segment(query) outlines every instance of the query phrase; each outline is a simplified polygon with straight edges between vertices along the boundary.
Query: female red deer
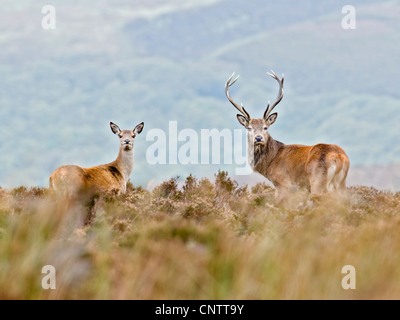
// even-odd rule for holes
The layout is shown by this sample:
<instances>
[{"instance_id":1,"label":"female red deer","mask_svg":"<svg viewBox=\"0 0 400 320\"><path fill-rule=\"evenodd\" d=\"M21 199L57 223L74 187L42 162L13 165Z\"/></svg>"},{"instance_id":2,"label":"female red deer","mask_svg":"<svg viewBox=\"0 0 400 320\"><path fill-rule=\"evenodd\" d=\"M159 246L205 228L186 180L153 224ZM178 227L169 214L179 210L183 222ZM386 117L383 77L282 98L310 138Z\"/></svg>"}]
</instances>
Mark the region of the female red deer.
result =
<instances>
[{"instance_id":1,"label":"female red deer","mask_svg":"<svg viewBox=\"0 0 400 320\"><path fill-rule=\"evenodd\" d=\"M118 193L125 193L126 189L126 184L132 171L134 154L133 148L134 146L134 138L143 131L144 123L142 122L135 127L134 130L122 130L115 124L110 121L110 126L113 133L119 137L120 144L119 153L115 161L110 163L88 168L84 168L74 165L65 165L60 167L53 172L49 180L50 186L53 190L63 192L71 196L79 195L82 191L93 192L104 192L115 191Z\"/></svg>"},{"instance_id":2,"label":"female red deer","mask_svg":"<svg viewBox=\"0 0 400 320\"><path fill-rule=\"evenodd\" d=\"M232 81L234 72L227 81L225 87L225 92L228 99L241 114L237 115L238 122L247 129L248 149L248 161L253 170L261 174L271 181L276 188L278 198L282 199L289 190L297 187L309 190L312 194L316 195L337 190L343 190L346 186L346 179L349 167L349 160L343 149L336 145L328 144L318 144L311 146L297 145L287 145L272 138L268 132L268 128L277 120L277 113L270 113L283 98L283 91L284 75L281 80L273 71L269 75L279 82L279 92L275 102L270 106L270 101L261 119L251 119L249 113L244 109L243 104L240 106L234 102L229 93L229 88L238 80L239 76Z\"/></svg>"}]
</instances>

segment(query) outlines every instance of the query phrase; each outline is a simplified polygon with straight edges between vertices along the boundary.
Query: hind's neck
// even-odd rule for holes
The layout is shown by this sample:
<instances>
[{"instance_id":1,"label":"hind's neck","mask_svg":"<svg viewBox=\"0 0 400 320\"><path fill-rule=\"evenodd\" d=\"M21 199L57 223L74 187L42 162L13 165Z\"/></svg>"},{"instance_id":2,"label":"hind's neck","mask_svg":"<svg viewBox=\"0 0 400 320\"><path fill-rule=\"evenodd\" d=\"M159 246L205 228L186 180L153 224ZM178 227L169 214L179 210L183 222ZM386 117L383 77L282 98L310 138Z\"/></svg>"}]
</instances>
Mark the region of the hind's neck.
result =
<instances>
[{"instance_id":1,"label":"hind's neck","mask_svg":"<svg viewBox=\"0 0 400 320\"><path fill-rule=\"evenodd\" d=\"M113 163L116 168L120 171L123 176L125 181L129 181L128 180L133 168L134 158L134 152L133 148L129 150L125 150L121 147L119 151L119 153L116 159Z\"/></svg>"}]
</instances>

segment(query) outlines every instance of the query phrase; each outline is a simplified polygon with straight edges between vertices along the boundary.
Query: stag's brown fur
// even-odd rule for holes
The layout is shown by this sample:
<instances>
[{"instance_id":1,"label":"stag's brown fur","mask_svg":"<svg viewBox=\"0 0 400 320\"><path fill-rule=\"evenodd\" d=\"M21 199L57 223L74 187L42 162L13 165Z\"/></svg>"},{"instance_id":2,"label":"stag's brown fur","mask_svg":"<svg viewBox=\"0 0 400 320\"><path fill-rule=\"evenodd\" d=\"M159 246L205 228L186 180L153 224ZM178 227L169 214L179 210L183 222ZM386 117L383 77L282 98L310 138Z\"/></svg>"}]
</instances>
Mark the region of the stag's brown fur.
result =
<instances>
[{"instance_id":1,"label":"stag's brown fur","mask_svg":"<svg viewBox=\"0 0 400 320\"><path fill-rule=\"evenodd\" d=\"M286 145L272 138L268 132L269 127L277 120L277 113L271 113L274 108L283 99L283 87L284 79L283 74L281 79L273 72L268 74L279 82L279 92L275 102L270 106L269 102L264 114L263 118L255 119L251 119L250 114L244 109L243 105L239 106L231 97L229 93L229 88L238 80L238 76L233 80L234 73L227 81L225 87L225 92L228 99L232 104L241 114L237 114L238 122L247 129L248 149L248 159L253 170L263 175L273 183L277 191L278 198L282 199L289 190L298 187L302 189L306 189L313 194L321 194L327 192L343 190L346 186L346 179L350 164L347 156L343 149L336 145L328 144L317 144L312 146L296 145Z\"/></svg>"},{"instance_id":2,"label":"stag's brown fur","mask_svg":"<svg viewBox=\"0 0 400 320\"><path fill-rule=\"evenodd\" d=\"M336 145L326 144L318 144L311 146L297 145L287 145L275 140L270 135L266 144L254 147L254 161L252 165L253 169L264 176L272 182L277 189L279 197L283 197L289 190L295 187L308 190L313 194L321 194L325 192L337 191L345 189L347 173L349 168L349 160L343 149Z\"/></svg>"}]
</instances>

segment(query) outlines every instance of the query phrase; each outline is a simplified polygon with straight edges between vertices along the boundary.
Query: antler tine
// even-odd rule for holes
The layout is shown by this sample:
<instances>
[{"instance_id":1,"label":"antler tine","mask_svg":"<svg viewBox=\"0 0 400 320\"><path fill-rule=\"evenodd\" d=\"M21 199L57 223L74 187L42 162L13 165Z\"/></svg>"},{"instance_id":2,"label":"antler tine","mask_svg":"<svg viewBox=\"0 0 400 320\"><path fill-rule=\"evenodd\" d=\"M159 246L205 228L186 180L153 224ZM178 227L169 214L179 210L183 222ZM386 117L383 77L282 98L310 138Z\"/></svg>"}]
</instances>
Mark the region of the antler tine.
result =
<instances>
[{"instance_id":1,"label":"antler tine","mask_svg":"<svg viewBox=\"0 0 400 320\"><path fill-rule=\"evenodd\" d=\"M272 70L271 69L271 73L269 72L266 73L275 79L277 79L279 82L279 79L275 72Z\"/></svg>"},{"instance_id":2,"label":"antler tine","mask_svg":"<svg viewBox=\"0 0 400 320\"><path fill-rule=\"evenodd\" d=\"M264 119L266 119L266 118L269 114L268 110L269 110L270 105L270 101L269 100L266 108L266 109L264 113Z\"/></svg>"},{"instance_id":3,"label":"antler tine","mask_svg":"<svg viewBox=\"0 0 400 320\"><path fill-rule=\"evenodd\" d=\"M234 71L227 81L228 85L229 88L231 86L239 79L240 75L239 75L232 81L231 81L235 74L235 73Z\"/></svg>"},{"instance_id":4,"label":"antler tine","mask_svg":"<svg viewBox=\"0 0 400 320\"><path fill-rule=\"evenodd\" d=\"M267 118L272 111L276 106L282 100L283 96L283 90L284 78L284 74L282 74L282 78L280 80L279 78L275 73L275 72L271 70L271 73L267 72L267 74L273 78L278 81L279 85L279 91L276 100L271 106L271 109L270 106L270 102L268 102L268 105L264 114L264 119L268 119Z\"/></svg>"},{"instance_id":5,"label":"antler tine","mask_svg":"<svg viewBox=\"0 0 400 320\"><path fill-rule=\"evenodd\" d=\"M233 78L235 74L235 72L233 72L233 73L228 79L225 85L225 92L228 99L237 110L244 116L249 120L251 119L249 114L244 108L243 104L239 107L234 101L231 97L229 93L229 87L230 87L238 80L239 76L239 75L232 81Z\"/></svg>"}]
</instances>

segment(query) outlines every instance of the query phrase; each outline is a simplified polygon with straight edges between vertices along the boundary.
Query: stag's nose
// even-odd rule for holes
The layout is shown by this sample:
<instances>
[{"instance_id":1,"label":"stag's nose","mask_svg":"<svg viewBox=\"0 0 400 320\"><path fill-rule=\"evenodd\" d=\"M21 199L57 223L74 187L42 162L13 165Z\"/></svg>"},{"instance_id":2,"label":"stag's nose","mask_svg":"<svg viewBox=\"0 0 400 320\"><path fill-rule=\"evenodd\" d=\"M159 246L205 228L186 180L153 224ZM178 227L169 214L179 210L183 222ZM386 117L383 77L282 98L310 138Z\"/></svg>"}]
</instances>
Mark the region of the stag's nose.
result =
<instances>
[{"instance_id":1,"label":"stag's nose","mask_svg":"<svg viewBox=\"0 0 400 320\"><path fill-rule=\"evenodd\" d=\"M130 142L129 138L128 140L127 138L124 142L126 143L124 144L129 144Z\"/></svg>"},{"instance_id":2,"label":"stag's nose","mask_svg":"<svg viewBox=\"0 0 400 320\"><path fill-rule=\"evenodd\" d=\"M262 136L261 135L257 135L256 137L255 135L255 142L262 142Z\"/></svg>"}]
</instances>

